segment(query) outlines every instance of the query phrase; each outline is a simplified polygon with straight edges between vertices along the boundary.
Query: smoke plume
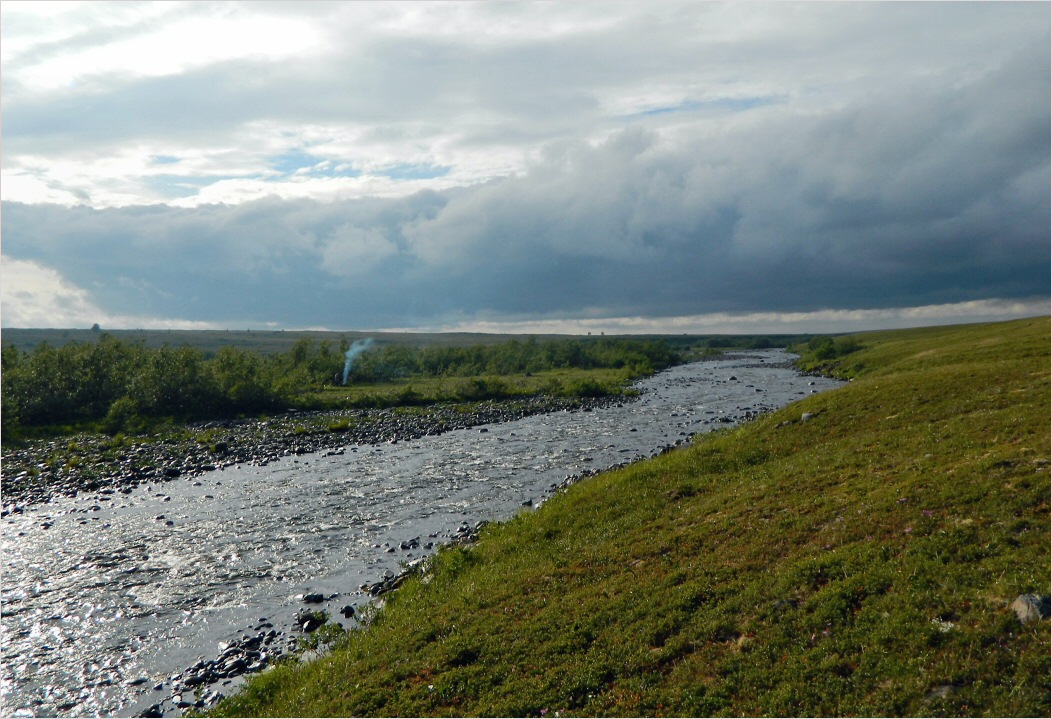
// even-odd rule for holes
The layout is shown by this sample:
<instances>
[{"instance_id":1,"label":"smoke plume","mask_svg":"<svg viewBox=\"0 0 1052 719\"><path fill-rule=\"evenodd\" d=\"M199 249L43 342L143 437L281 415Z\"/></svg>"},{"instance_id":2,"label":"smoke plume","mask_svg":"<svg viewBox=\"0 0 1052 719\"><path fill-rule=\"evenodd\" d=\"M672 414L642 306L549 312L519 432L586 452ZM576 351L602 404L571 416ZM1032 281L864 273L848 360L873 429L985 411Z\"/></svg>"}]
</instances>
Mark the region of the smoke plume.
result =
<instances>
[{"instance_id":1,"label":"smoke plume","mask_svg":"<svg viewBox=\"0 0 1052 719\"><path fill-rule=\"evenodd\" d=\"M373 343L372 338L366 338L362 340L355 341L345 353L345 362L343 372L342 384L346 385L349 374L355 360L359 355L371 347Z\"/></svg>"}]
</instances>

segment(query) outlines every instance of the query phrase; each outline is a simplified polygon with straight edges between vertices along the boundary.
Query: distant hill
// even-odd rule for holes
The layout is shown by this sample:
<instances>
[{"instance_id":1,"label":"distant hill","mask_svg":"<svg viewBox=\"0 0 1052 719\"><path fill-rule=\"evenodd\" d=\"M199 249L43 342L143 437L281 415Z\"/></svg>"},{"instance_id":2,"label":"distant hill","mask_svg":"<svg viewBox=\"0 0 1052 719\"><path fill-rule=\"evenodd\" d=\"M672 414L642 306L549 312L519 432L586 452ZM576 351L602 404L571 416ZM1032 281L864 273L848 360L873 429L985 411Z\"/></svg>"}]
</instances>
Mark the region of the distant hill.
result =
<instances>
[{"instance_id":1,"label":"distant hill","mask_svg":"<svg viewBox=\"0 0 1052 719\"><path fill-rule=\"evenodd\" d=\"M403 332L244 330L172 330L154 329L114 330L5 328L0 331L0 341L5 346L14 346L23 351L29 351L43 342L59 347L71 342L92 342L105 333L125 342L141 342L148 348L189 345L210 354L227 345L264 353L278 353L286 351L297 341L305 338L316 341L327 340L337 346L344 338L349 343L368 337L378 344L403 344L413 346L464 346L501 343L516 339L522 341L532 337L540 341L555 339L587 339L588 335L540 334L529 335L458 332L431 333ZM729 347L785 346L806 339L809 335L656 335L623 335L638 340L663 339L682 348L693 346Z\"/></svg>"},{"instance_id":2,"label":"distant hill","mask_svg":"<svg viewBox=\"0 0 1052 719\"><path fill-rule=\"evenodd\" d=\"M435 333L334 331L180 330L138 329L132 330L45 329L4 328L0 333L0 340L4 346L13 345L26 352L44 342L60 347L70 342L93 342L104 332L126 342L142 342L146 347L175 346L189 345L205 352L213 352L225 346L230 346L266 353L279 353L287 350L298 340L307 339L338 344L345 339L349 342L369 337L379 344L405 344L415 346L465 346L479 344L493 344L517 338L526 339L519 335L472 333ZM539 339L572 338L566 335L534 335Z\"/></svg>"}]
</instances>

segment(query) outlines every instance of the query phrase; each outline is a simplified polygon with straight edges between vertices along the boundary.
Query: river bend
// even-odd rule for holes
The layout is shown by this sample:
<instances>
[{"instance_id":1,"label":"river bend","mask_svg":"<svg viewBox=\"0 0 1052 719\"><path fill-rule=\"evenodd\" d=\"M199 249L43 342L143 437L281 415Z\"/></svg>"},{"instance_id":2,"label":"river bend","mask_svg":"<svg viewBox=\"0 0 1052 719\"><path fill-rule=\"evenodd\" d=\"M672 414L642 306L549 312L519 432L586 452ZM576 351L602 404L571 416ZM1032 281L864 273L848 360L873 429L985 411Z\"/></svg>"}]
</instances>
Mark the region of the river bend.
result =
<instances>
[{"instance_id":1,"label":"river bend","mask_svg":"<svg viewBox=\"0 0 1052 719\"><path fill-rule=\"evenodd\" d=\"M675 367L637 384L641 399L589 412L559 412L403 442L291 457L264 467L244 465L116 493L60 497L5 518L2 533L3 554L0 701L3 716L135 715L152 705L177 716L172 678L202 658L214 658L221 645L271 628L272 654L287 648L304 593L321 593L331 614L370 599L360 588L433 551L437 544L482 520L501 520L542 502L563 479L649 456L692 435L732 424L839 384L831 379L804 377L790 367L785 352L767 350Z\"/></svg>"}]
</instances>

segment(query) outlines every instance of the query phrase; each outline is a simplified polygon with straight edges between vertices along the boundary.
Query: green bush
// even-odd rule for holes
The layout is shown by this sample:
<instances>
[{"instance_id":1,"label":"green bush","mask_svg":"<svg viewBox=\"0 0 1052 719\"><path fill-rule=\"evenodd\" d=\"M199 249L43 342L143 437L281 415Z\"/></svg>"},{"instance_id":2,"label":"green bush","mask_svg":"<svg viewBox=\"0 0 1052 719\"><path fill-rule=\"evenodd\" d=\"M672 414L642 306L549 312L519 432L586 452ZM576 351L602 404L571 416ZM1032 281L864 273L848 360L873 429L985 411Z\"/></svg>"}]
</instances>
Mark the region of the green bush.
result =
<instances>
[{"instance_id":1,"label":"green bush","mask_svg":"<svg viewBox=\"0 0 1052 719\"><path fill-rule=\"evenodd\" d=\"M318 395L325 385L342 382L346 341L337 351L327 343L300 340L286 353L267 355L224 346L211 357L190 346L147 348L141 343L123 342L101 331L93 342L70 342L58 348L43 343L27 353L9 345L2 350L2 429L4 440L14 440L28 429L100 424L109 432L139 430L164 418L179 421L225 416L244 416L296 406L314 408L327 406ZM605 338L537 342L532 338L489 345L414 348L403 345L377 346L358 355L349 376L355 382L391 382L412 378L462 377L451 392L439 392L450 400L473 401L514 397L525 391L496 375L523 374L559 369L623 369L626 378L647 375L681 360L668 342ZM373 407L419 404L439 398L433 393L420 393L410 384L399 391L359 396L341 406ZM555 381L551 388L560 394L591 396L610 393L601 384L589 383L567 388Z\"/></svg>"},{"instance_id":2,"label":"green bush","mask_svg":"<svg viewBox=\"0 0 1052 719\"><path fill-rule=\"evenodd\" d=\"M856 336L848 336L835 337L823 336L812 337L806 343L789 348L800 354L802 359L802 365L809 370L817 367L819 363L825 363L859 351L865 347Z\"/></svg>"},{"instance_id":3,"label":"green bush","mask_svg":"<svg viewBox=\"0 0 1052 719\"><path fill-rule=\"evenodd\" d=\"M596 380L588 378L576 382L570 385L567 389L567 395L579 397L601 397L611 394L610 389Z\"/></svg>"},{"instance_id":4,"label":"green bush","mask_svg":"<svg viewBox=\"0 0 1052 719\"><path fill-rule=\"evenodd\" d=\"M863 347L862 343L854 336L837 337L834 341L834 348L835 356L843 356L861 350Z\"/></svg>"},{"instance_id":5,"label":"green bush","mask_svg":"<svg viewBox=\"0 0 1052 719\"><path fill-rule=\"evenodd\" d=\"M513 394L506 382L499 378L493 377L475 377L458 382L454 388L454 395L461 401L478 401L486 399L493 399L506 397Z\"/></svg>"},{"instance_id":6,"label":"green bush","mask_svg":"<svg viewBox=\"0 0 1052 719\"><path fill-rule=\"evenodd\" d=\"M414 389L412 385L406 385L396 394L396 402L400 405L412 405L420 403L423 399L421 395Z\"/></svg>"},{"instance_id":7,"label":"green bush","mask_svg":"<svg viewBox=\"0 0 1052 719\"><path fill-rule=\"evenodd\" d=\"M145 425L145 421L140 415L140 409L137 401L130 397L124 396L114 401L102 422L102 430L107 434L114 436L121 432L129 432L136 433L141 431Z\"/></svg>"}]
</instances>

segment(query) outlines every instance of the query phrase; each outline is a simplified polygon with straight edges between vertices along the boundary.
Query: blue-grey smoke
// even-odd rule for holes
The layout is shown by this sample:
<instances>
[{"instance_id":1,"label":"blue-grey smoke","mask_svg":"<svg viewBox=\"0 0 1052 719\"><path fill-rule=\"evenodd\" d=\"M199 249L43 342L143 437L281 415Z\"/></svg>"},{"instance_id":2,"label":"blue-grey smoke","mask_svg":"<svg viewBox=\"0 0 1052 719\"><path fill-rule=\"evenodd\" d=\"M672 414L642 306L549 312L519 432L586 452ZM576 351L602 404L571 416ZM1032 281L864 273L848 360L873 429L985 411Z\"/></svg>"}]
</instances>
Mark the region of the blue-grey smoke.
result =
<instances>
[{"instance_id":1,"label":"blue-grey smoke","mask_svg":"<svg viewBox=\"0 0 1052 719\"><path fill-rule=\"evenodd\" d=\"M360 354L368 349L373 343L372 338L366 338L362 340L355 341L345 353L345 362L343 372L342 384L346 385L349 374L355 360Z\"/></svg>"}]
</instances>

